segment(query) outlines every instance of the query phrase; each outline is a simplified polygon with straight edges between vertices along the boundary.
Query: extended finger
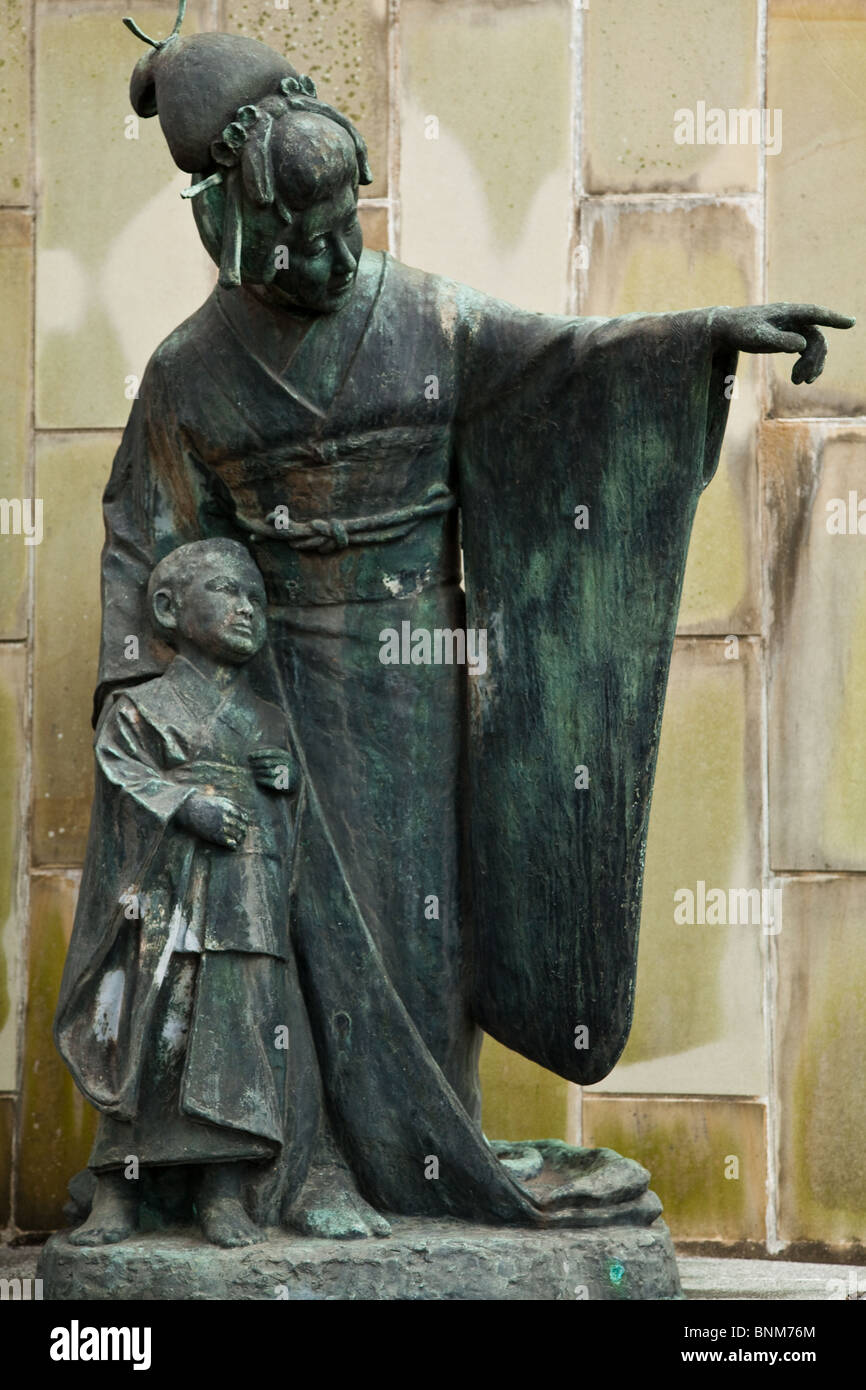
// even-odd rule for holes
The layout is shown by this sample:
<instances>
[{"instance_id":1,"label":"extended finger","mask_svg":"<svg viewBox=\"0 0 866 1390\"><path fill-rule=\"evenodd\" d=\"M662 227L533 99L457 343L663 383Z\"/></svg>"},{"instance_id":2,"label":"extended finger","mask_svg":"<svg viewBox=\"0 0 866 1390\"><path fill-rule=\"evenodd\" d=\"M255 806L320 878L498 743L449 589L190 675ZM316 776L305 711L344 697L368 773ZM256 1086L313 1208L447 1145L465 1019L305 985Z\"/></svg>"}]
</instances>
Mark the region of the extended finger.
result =
<instances>
[{"instance_id":1,"label":"extended finger","mask_svg":"<svg viewBox=\"0 0 866 1390\"><path fill-rule=\"evenodd\" d=\"M811 383L821 374L827 357L827 342L822 333L815 327L804 328L804 336L809 340L806 350L792 368L791 379L795 384Z\"/></svg>"},{"instance_id":2,"label":"extended finger","mask_svg":"<svg viewBox=\"0 0 866 1390\"><path fill-rule=\"evenodd\" d=\"M856 324L856 318L835 312L823 306L804 304L779 304L771 306L773 319L796 324L813 324L840 329L849 329Z\"/></svg>"}]
</instances>

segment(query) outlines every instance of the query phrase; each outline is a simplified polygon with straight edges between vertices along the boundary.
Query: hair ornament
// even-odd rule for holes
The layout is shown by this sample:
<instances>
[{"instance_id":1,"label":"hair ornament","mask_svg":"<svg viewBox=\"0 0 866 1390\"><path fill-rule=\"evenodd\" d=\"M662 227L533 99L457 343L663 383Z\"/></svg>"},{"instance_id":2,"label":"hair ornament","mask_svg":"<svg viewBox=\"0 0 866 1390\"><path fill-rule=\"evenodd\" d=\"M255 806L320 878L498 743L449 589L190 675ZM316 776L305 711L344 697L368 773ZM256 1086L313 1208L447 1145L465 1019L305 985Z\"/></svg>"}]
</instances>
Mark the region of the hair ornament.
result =
<instances>
[{"instance_id":1,"label":"hair ornament","mask_svg":"<svg viewBox=\"0 0 866 1390\"><path fill-rule=\"evenodd\" d=\"M172 31L167 37L161 40L154 40L143 32L131 17L124 17L122 22L135 36L158 51L178 36L186 12L187 0L179 0L178 11Z\"/></svg>"}]
</instances>

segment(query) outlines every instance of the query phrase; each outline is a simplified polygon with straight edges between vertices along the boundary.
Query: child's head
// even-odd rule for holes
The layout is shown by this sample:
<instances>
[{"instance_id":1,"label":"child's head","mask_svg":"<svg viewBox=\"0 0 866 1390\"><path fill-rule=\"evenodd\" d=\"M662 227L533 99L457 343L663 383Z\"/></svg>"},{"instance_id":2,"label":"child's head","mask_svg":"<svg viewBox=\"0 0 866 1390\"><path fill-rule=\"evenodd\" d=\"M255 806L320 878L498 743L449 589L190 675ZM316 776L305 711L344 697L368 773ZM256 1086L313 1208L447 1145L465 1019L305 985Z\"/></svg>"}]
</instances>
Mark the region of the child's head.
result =
<instances>
[{"instance_id":1,"label":"child's head","mask_svg":"<svg viewBox=\"0 0 866 1390\"><path fill-rule=\"evenodd\" d=\"M266 598L261 573L243 544L227 539L195 541L179 547L161 560L151 574L147 594L148 606L158 633L180 653L203 652L220 661L238 665L247 661L262 647L266 634Z\"/></svg>"}]
</instances>

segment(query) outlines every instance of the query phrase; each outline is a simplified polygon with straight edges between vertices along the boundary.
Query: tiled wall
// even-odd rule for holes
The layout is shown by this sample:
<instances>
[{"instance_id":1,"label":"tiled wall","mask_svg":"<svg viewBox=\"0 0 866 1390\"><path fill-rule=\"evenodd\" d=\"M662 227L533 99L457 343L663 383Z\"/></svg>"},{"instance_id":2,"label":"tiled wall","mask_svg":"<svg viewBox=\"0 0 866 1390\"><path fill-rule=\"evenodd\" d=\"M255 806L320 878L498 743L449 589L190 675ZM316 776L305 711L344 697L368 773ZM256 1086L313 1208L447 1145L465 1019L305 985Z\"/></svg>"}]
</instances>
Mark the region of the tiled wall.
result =
<instances>
[{"instance_id":1,"label":"tiled wall","mask_svg":"<svg viewBox=\"0 0 866 1390\"><path fill-rule=\"evenodd\" d=\"M616 1147L646 1162L677 1238L798 1252L866 1243L866 1105L861 1076L866 1020L866 536L829 534L827 504L866 487L866 331L833 335L828 372L810 389L790 386L790 359L743 359L720 471L698 508L664 724L649 847L635 1027L623 1060L604 1083L582 1092L488 1042L483 1059L487 1133L511 1137L553 1135ZM362 213L368 242L532 309L603 314L797 298L864 315L866 276L860 264L866 201L866 0L412 0L191 0L186 26L248 33L279 46L366 130L375 174ZM0 534L0 1227L36 1233L60 1222L65 1178L86 1160L93 1119L53 1054L50 1025L78 884L91 792L89 711L97 644L100 496L136 382L155 344L203 299L213 278L156 122L130 120L126 81L139 52L113 0L0 0L0 489L5 498L42 498L45 534L38 546ZM696 887L780 890L781 926L678 924L674 894ZM781 148L759 143L677 144L675 111L711 107L781 111ZM133 14L146 33L168 33L175 5L146 0Z\"/></svg>"}]
</instances>

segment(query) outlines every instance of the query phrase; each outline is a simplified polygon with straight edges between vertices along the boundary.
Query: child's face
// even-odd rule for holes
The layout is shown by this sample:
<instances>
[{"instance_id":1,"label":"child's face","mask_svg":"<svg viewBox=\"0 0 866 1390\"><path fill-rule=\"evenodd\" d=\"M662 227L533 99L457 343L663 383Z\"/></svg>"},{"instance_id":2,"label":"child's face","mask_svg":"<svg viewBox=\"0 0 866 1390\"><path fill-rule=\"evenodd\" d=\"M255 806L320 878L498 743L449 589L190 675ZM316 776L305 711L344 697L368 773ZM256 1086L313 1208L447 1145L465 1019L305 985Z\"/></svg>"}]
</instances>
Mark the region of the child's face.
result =
<instances>
[{"instance_id":1,"label":"child's face","mask_svg":"<svg viewBox=\"0 0 866 1390\"><path fill-rule=\"evenodd\" d=\"M185 644L224 662L240 664L250 659L263 645L266 634L266 597L260 572L252 563L230 557L221 557L220 561L208 560L184 587L174 605L180 648Z\"/></svg>"}]
</instances>

